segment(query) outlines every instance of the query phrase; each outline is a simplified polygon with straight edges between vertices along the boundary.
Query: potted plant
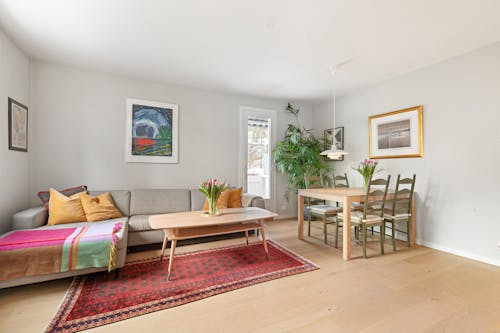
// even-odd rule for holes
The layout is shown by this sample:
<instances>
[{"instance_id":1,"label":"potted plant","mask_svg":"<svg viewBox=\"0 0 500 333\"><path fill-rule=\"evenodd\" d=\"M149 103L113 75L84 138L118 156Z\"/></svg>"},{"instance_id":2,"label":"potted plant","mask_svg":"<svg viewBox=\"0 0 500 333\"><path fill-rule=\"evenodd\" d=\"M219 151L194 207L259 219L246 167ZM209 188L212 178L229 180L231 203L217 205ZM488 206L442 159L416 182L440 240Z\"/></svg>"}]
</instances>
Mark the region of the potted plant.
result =
<instances>
[{"instance_id":1,"label":"potted plant","mask_svg":"<svg viewBox=\"0 0 500 333\"><path fill-rule=\"evenodd\" d=\"M324 174L331 170L320 155L325 145L324 139L317 139L312 133L311 129L306 129L301 127L298 119L299 109L294 108L289 102L286 111L295 117L297 125L289 124L284 139L278 142L273 152L273 158L279 172L287 176L288 190L285 194L288 201L290 191L297 193L299 189L306 187L305 180L306 176L313 175L323 175L328 182L330 178Z\"/></svg>"}]
</instances>

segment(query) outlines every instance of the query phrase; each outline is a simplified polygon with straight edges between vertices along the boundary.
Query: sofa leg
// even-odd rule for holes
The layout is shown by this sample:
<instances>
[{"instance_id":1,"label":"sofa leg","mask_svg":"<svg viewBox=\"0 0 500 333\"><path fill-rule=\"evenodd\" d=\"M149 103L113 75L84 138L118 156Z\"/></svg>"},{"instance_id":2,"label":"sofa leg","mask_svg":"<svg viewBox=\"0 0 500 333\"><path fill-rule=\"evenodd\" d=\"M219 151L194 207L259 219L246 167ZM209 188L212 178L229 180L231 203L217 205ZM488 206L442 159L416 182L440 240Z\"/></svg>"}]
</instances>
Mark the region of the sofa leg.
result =
<instances>
[{"instance_id":1,"label":"sofa leg","mask_svg":"<svg viewBox=\"0 0 500 333\"><path fill-rule=\"evenodd\" d=\"M114 272L114 279L117 279L119 277L119 273L120 269L115 269Z\"/></svg>"}]
</instances>

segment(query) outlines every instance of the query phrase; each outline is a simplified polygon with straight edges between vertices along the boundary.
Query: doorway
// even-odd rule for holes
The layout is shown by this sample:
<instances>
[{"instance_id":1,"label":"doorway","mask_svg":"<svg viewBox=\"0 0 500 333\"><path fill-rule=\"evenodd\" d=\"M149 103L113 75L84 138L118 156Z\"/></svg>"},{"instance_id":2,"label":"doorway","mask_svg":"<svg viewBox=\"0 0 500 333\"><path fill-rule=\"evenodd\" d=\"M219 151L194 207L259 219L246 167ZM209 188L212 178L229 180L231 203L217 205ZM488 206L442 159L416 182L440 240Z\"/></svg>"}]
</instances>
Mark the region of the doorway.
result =
<instances>
[{"instance_id":1,"label":"doorway","mask_svg":"<svg viewBox=\"0 0 500 333\"><path fill-rule=\"evenodd\" d=\"M275 179L274 164L272 161L272 149L274 148L275 140L276 112L273 110L260 109L248 107L240 107L240 180L245 192L261 196L265 199L267 209L275 211Z\"/></svg>"}]
</instances>

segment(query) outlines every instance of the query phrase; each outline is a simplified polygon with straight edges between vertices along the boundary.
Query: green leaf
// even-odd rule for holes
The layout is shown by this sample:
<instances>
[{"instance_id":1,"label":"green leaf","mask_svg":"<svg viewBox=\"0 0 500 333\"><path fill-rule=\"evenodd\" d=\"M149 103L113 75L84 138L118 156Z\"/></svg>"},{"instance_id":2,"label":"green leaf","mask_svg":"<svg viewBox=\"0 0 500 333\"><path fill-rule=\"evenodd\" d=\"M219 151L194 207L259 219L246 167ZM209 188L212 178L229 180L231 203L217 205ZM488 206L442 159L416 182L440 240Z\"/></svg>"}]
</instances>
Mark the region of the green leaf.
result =
<instances>
[{"instance_id":1,"label":"green leaf","mask_svg":"<svg viewBox=\"0 0 500 333\"><path fill-rule=\"evenodd\" d=\"M325 146L325 140L314 137L311 129L305 129L300 127L298 123L298 114L299 110L294 108L289 102L286 109L288 113L295 116L297 120L297 126L289 124L284 139L278 142L272 153L272 156L277 168L277 171L287 177L288 187L285 197L288 201L290 192L298 193L298 189L305 188L305 177L309 175L317 175L326 173L331 171L330 167L326 164L323 158L319 155ZM329 176L325 176L325 180L331 179Z\"/></svg>"}]
</instances>

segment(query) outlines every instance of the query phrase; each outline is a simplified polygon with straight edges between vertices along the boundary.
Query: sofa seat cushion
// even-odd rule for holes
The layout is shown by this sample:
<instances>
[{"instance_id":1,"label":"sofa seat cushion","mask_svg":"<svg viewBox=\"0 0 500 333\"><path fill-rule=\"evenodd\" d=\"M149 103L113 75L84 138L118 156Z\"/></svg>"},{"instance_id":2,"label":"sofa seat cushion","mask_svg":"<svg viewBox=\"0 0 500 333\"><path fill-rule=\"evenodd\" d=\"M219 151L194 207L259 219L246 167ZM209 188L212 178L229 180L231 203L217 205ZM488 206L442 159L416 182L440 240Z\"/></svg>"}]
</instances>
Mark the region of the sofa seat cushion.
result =
<instances>
[{"instance_id":1,"label":"sofa seat cushion","mask_svg":"<svg viewBox=\"0 0 500 333\"><path fill-rule=\"evenodd\" d=\"M132 232L150 231L152 229L149 223L149 216L151 215L134 215L132 216L131 216L128 222L129 226L129 231Z\"/></svg>"},{"instance_id":2,"label":"sofa seat cushion","mask_svg":"<svg viewBox=\"0 0 500 333\"><path fill-rule=\"evenodd\" d=\"M36 228L39 229L64 228L71 228L83 226L91 224L109 223L113 223L122 222L123 226L121 230L116 233L116 235L118 238L117 249L121 249L127 246L128 222L129 217L123 217L119 218L97 222L83 222L71 223L56 225L46 225L42 227Z\"/></svg>"}]
</instances>

